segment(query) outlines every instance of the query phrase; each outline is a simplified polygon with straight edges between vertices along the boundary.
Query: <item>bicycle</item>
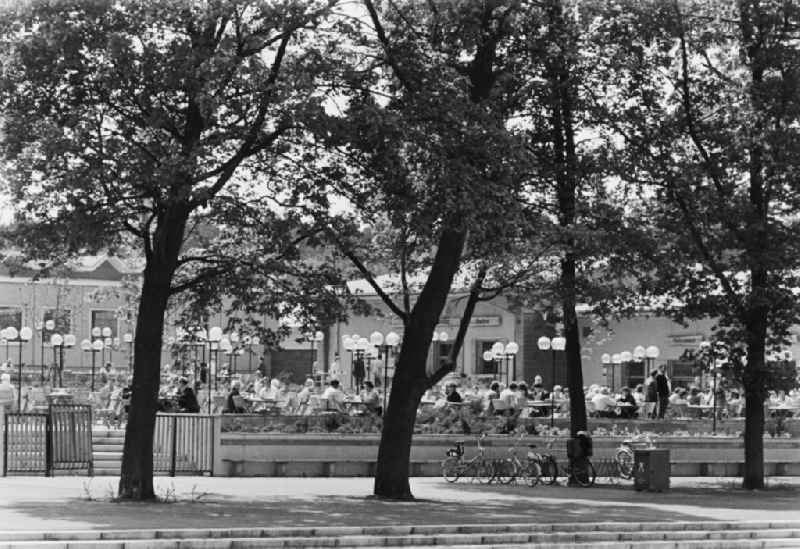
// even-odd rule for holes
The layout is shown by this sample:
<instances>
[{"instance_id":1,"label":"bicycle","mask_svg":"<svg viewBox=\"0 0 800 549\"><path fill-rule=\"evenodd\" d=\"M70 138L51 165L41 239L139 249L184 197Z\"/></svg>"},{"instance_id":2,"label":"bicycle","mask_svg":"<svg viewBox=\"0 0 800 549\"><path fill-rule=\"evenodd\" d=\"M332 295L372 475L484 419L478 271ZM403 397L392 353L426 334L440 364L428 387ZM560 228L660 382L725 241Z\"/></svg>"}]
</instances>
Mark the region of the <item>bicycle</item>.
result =
<instances>
[{"instance_id":1,"label":"bicycle","mask_svg":"<svg viewBox=\"0 0 800 549\"><path fill-rule=\"evenodd\" d=\"M495 477L501 484L509 484L518 478L522 478L529 487L535 487L540 481L542 473L539 463L536 459L536 455L530 450L526 453L526 458L524 462L520 459L517 453L518 444L524 437L526 433L522 433L514 442L512 446L509 450L510 457L500 461L495 467ZM530 449L536 445L528 445Z\"/></svg>"},{"instance_id":2,"label":"bicycle","mask_svg":"<svg viewBox=\"0 0 800 549\"><path fill-rule=\"evenodd\" d=\"M655 445L651 436L647 434L640 434L623 440L617 449L614 456L614 460L620 477L624 479L629 479L633 477L634 461L634 450L637 448L644 449L654 448Z\"/></svg>"},{"instance_id":3,"label":"bicycle","mask_svg":"<svg viewBox=\"0 0 800 549\"><path fill-rule=\"evenodd\" d=\"M478 453L469 460L464 460L464 440L455 441L455 447L448 449L446 459L442 461L442 475L445 480L450 483L454 483L461 477L471 473L473 481L477 481L483 484L490 482L495 476L495 472L491 462L485 458L485 450L481 443L486 436L484 433L477 440L477 445Z\"/></svg>"},{"instance_id":4,"label":"bicycle","mask_svg":"<svg viewBox=\"0 0 800 549\"><path fill-rule=\"evenodd\" d=\"M527 455L529 461L533 460L538 465L540 472L540 479L544 484L553 485L557 482L559 471L555 457L549 453L540 453L533 451L537 446L534 444L528 444L529 449ZM550 450L556 438L552 437L546 440L545 447Z\"/></svg>"},{"instance_id":5,"label":"bicycle","mask_svg":"<svg viewBox=\"0 0 800 549\"><path fill-rule=\"evenodd\" d=\"M588 487L594 485L596 478L596 471L589 458L592 453L592 448L591 439L587 432L582 430L577 432L575 438L568 441L567 448L567 454L568 460L565 468L565 472L568 478L568 484L573 481L583 487Z\"/></svg>"}]
</instances>

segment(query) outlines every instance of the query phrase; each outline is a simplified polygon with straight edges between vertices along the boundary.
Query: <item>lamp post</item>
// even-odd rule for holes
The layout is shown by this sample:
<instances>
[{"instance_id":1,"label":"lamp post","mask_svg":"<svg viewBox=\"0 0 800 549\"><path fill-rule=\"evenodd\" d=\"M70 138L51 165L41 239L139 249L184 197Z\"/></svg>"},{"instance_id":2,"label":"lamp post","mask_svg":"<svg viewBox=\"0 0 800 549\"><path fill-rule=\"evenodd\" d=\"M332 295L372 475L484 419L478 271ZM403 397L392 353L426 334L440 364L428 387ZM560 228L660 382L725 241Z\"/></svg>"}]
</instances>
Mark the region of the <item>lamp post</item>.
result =
<instances>
[{"instance_id":1,"label":"lamp post","mask_svg":"<svg viewBox=\"0 0 800 549\"><path fill-rule=\"evenodd\" d=\"M38 320L35 324L35 329L39 332L40 336L40 381L43 385L45 376L44 352L45 334L44 336L46 323Z\"/></svg>"},{"instance_id":2,"label":"lamp post","mask_svg":"<svg viewBox=\"0 0 800 549\"><path fill-rule=\"evenodd\" d=\"M506 386L510 385L510 381L516 378L515 365L515 357L519 349L518 343L512 341L504 345L502 342L495 342L491 349L492 359L501 363L504 365L506 377ZM509 363L513 363L513 373Z\"/></svg>"},{"instance_id":3,"label":"lamp post","mask_svg":"<svg viewBox=\"0 0 800 549\"><path fill-rule=\"evenodd\" d=\"M209 398L208 401L209 402L208 406L209 414L211 413L211 376L214 375L214 387L216 391L216 379L218 368L218 359L220 347L220 342L222 338L222 328L215 326L210 328L208 332L209 352L209 358L212 352L214 353L214 358L213 362L210 362L207 374L207 382Z\"/></svg>"},{"instance_id":4,"label":"lamp post","mask_svg":"<svg viewBox=\"0 0 800 549\"><path fill-rule=\"evenodd\" d=\"M132 333L128 332L128 333L123 334L123 340L128 346L129 357L128 358L128 373L130 374L133 368L133 348L134 338Z\"/></svg>"},{"instance_id":5,"label":"lamp post","mask_svg":"<svg viewBox=\"0 0 800 549\"><path fill-rule=\"evenodd\" d=\"M233 351L233 346L230 339L230 336L223 336L219 343L219 351L222 351L228 358L227 374L226 377L230 380ZM218 374L215 378L215 390L217 389L217 385L219 377ZM217 370L220 371L219 364L217 365Z\"/></svg>"},{"instance_id":6,"label":"lamp post","mask_svg":"<svg viewBox=\"0 0 800 549\"><path fill-rule=\"evenodd\" d=\"M502 373L503 365L505 368L505 382L506 388L509 384L509 376L508 365L505 359L506 355L505 350L505 345L501 342L498 341L493 344L491 348L492 358L498 366L497 368L498 372L498 377L502 379Z\"/></svg>"},{"instance_id":7,"label":"lamp post","mask_svg":"<svg viewBox=\"0 0 800 549\"><path fill-rule=\"evenodd\" d=\"M310 376L313 380L314 376L314 364L316 361L315 344L324 340L324 334L321 330L317 330L312 333L306 334L306 338L310 345L311 350L310 371Z\"/></svg>"},{"instance_id":8,"label":"lamp post","mask_svg":"<svg viewBox=\"0 0 800 549\"><path fill-rule=\"evenodd\" d=\"M660 356L660 351L658 347L654 345L646 347L645 352L646 365L645 380L656 360Z\"/></svg>"},{"instance_id":9,"label":"lamp post","mask_svg":"<svg viewBox=\"0 0 800 549\"><path fill-rule=\"evenodd\" d=\"M57 365L58 383L58 387L63 387L63 381L62 377L64 365L64 348L72 348L76 343L76 337L72 334L67 334L63 336L60 334L56 333L51 336L51 343L55 356L57 352L58 361ZM57 347L59 351L55 351Z\"/></svg>"},{"instance_id":10,"label":"lamp post","mask_svg":"<svg viewBox=\"0 0 800 549\"><path fill-rule=\"evenodd\" d=\"M612 361L612 357L610 353L605 353L601 355L601 361L603 368L603 374L608 380L609 369L611 369L611 383L612 381L611 387L613 392L613 385L614 381Z\"/></svg>"},{"instance_id":11,"label":"lamp post","mask_svg":"<svg viewBox=\"0 0 800 549\"><path fill-rule=\"evenodd\" d=\"M84 352L92 352L92 357L90 391L95 392L96 366L96 356L98 352L102 352L104 344L102 340L98 339L91 341L88 339L84 339L81 343L81 347Z\"/></svg>"},{"instance_id":12,"label":"lamp post","mask_svg":"<svg viewBox=\"0 0 800 549\"><path fill-rule=\"evenodd\" d=\"M383 413L385 414L386 410L388 390L388 366L389 354L395 350L400 340L400 336L396 333L392 331L385 336L379 331L375 331L370 336L369 340L372 345L379 350L384 359L383 392Z\"/></svg>"},{"instance_id":13,"label":"lamp post","mask_svg":"<svg viewBox=\"0 0 800 549\"><path fill-rule=\"evenodd\" d=\"M101 332L103 339L103 352L101 355L101 367L104 367L106 362L105 353L105 349L108 349L109 353L108 361L110 362L112 359L112 345L113 347L112 331L110 327L106 326L107 327L103 327Z\"/></svg>"},{"instance_id":14,"label":"lamp post","mask_svg":"<svg viewBox=\"0 0 800 549\"><path fill-rule=\"evenodd\" d=\"M22 383L23 372L22 357L22 347L23 343L31 340L33 334L31 328L23 326L18 331L16 327L10 326L5 329L5 337L7 341L13 341L17 342L19 347L18 350L18 404L17 410L22 413L21 405Z\"/></svg>"},{"instance_id":15,"label":"lamp post","mask_svg":"<svg viewBox=\"0 0 800 549\"><path fill-rule=\"evenodd\" d=\"M446 343L449 339L449 334L445 331L438 332L434 331L432 335L432 343L438 343L442 344ZM441 364L436 364L437 369ZM441 356L439 356L439 362L441 362Z\"/></svg>"},{"instance_id":16,"label":"lamp post","mask_svg":"<svg viewBox=\"0 0 800 549\"><path fill-rule=\"evenodd\" d=\"M728 353L727 345L721 341L710 342L708 341L701 341L699 345L700 353L708 355L708 367L712 375L712 434L716 434L717 408L717 370L727 361Z\"/></svg>"},{"instance_id":17,"label":"lamp post","mask_svg":"<svg viewBox=\"0 0 800 549\"><path fill-rule=\"evenodd\" d=\"M516 380L516 356L519 350L519 346L514 340L505 345L505 355L506 359L511 365L511 380ZM508 364L507 366L507 372L508 370Z\"/></svg>"},{"instance_id":18,"label":"lamp post","mask_svg":"<svg viewBox=\"0 0 800 549\"><path fill-rule=\"evenodd\" d=\"M554 391L552 390L555 385L556 375L556 354L555 356L556 351L562 351L565 349L566 339L560 336L552 338L552 339L546 336L542 336L537 341L538 348L543 351L551 350L552 362L552 385L550 393L551 397L551 429L554 425L554 412L555 408L554 401Z\"/></svg>"}]
</instances>

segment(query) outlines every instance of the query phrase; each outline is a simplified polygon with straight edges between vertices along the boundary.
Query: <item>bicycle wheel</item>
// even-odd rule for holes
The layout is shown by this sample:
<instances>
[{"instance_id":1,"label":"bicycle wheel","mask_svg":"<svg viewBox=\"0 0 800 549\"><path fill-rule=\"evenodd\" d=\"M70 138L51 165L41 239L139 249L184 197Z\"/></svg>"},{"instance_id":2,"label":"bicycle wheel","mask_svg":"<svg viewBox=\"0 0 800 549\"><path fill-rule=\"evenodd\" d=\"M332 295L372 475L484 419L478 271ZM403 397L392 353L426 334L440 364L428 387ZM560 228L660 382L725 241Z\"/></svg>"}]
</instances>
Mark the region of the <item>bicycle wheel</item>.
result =
<instances>
[{"instance_id":1,"label":"bicycle wheel","mask_svg":"<svg viewBox=\"0 0 800 549\"><path fill-rule=\"evenodd\" d=\"M538 464L541 470L541 481L548 485L554 485L557 481L559 472L556 460L552 455L545 455Z\"/></svg>"},{"instance_id":2,"label":"bicycle wheel","mask_svg":"<svg viewBox=\"0 0 800 549\"><path fill-rule=\"evenodd\" d=\"M473 481L476 481L482 484L488 484L494 477L495 473L493 465L489 460L480 460L472 465Z\"/></svg>"},{"instance_id":3,"label":"bicycle wheel","mask_svg":"<svg viewBox=\"0 0 800 549\"><path fill-rule=\"evenodd\" d=\"M592 464L588 459L584 459L575 462L572 467L571 474L573 479L582 487L588 487L594 485L596 478L596 472Z\"/></svg>"},{"instance_id":4,"label":"bicycle wheel","mask_svg":"<svg viewBox=\"0 0 800 549\"><path fill-rule=\"evenodd\" d=\"M442 475L445 480L450 483L457 481L461 474L461 465L458 458L451 456L442 461Z\"/></svg>"},{"instance_id":5,"label":"bicycle wheel","mask_svg":"<svg viewBox=\"0 0 800 549\"><path fill-rule=\"evenodd\" d=\"M616 453L614 458L617 468L620 477L624 479L630 479L633 473L634 459L632 451L627 448L620 448Z\"/></svg>"},{"instance_id":6,"label":"bicycle wheel","mask_svg":"<svg viewBox=\"0 0 800 549\"><path fill-rule=\"evenodd\" d=\"M540 465L537 461L533 460L529 460L524 470L524 475L526 484L530 487L534 487L539 484L542 479L542 470Z\"/></svg>"},{"instance_id":7,"label":"bicycle wheel","mask_svg":"<svg viewBox=\"0 0 800 549\"><path fill-rule=\"evenodd\" d=\"M506 458L504 459L497 460L493 463L494 477L500 484L510 484L518 475L518 467L514 460L510 458Z\"/></svg>"}]
</instances>

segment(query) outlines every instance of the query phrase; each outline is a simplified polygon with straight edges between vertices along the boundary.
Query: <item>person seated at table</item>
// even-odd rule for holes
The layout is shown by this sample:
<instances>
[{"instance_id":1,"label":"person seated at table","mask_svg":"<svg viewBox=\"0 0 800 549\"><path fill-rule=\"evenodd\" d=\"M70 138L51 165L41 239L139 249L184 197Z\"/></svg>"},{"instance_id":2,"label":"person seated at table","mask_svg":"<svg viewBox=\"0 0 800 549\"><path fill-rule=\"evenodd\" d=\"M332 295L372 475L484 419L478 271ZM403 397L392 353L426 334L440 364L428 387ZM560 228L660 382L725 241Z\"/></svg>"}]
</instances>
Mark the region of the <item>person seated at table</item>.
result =
<instances>
[{"instance_id":1,"label":"person seated at table","mask_svg":"<svg viewBox=\"0 0 800 549\"><path fill-rule=\"evenodd\" d=\"M628 419L635 417L638 406L635 398L630 388L628 387L623 387L621 393L617 398L618 403L626 404L630 405L621 407L619 415L623 418Z\"/></svg>"},{"instance_id":2,"label":"person seated at table","mask_svg":"<svg viewBox=\"0 0 800 549\"><path fill-rule=\"evenodd\" d=\"M181 377L179 380L177 404L180 412L187 413L200 413L200 407L194 392L191 387L189 387L187 378Z\"/></svg>"},{"instance_id":3,"label":"person seated at table","mask_svg":"<svg viewBox=\"0 0 800 549\"><path fill-rule=\"evenodd\" d=\"M641 407L645 401L645 396L644 385L640 383L636 385L632 393L637 407Z\"/></svg>"},{"instance_id":4,"label":"person seated at table","mask_svg":"<svg viewBox=\"0 0 800 549\"><path fill-rule=\"evenodd\" d=\"M511 382L508 387L501 390L499 395L499 399L504 401L507 406L507 408L513 411L517 406L517 386L516 382Z\"/></svg>"},{"instance_id":5,"label":"person seated at table","mask_svg":"<svg viewBox=\"0 0 800 549\"><path fill-rule=\"evenodd\" d=\"M594 407L595 412L598 417L616 417L616 402L610 395L610 391L608 387L603 387L593 396L591 401Z\"/></svg>"},{"instance_id":6,"label":"person seated at table","mask_svg":"<svg viewBox=\"0 0 800 549\"><path fill-rule=\"evenodd\" d=\"M702 404L702 394L696 386L691 386L687 398L688 405L696 406Z\"/></svg>"},{"instance_id":7,"label":"person seated at table","mask_svg":"<svg viewBox=\"0 0 800 549\"><path fill-rule=\"evenodd\" d=\"M531 391L532 396L533 400L546 400L549 398L549 394L543 387L543 381L541 375L536 375L534 378L534 382Z\"/></svg>"},{"instance_id":8,"label":"person seated at table","mask_svg":"<svg viewBox=\"0 0 800 549\"><path fill-rule=\"evenodd\" d=\"M459 392L458 392L456 383L451 381L445 384L445 401L448 403L460 403L464 400Z\"/></svg>"},{"instance_id":9,"label":"person seated at table","mask_svg":"<svg viewBox=\"0 0 800 549\"><path fill-rule=\"evenodd\" d=\"M675 388L669 398L669 402L670 406L679 405L687 405L688 401L686 397L686 389L681 387L679 388Z\"/></svg>"},{"instance_id":10,"label":"person seated at table","mask_svg":"<svg viewBox=\"0 0 800 549\"><path fill-rule=\"evenodd\" d=\"M246 411L243 399L240 393L240 387L239 382L235 381L231 384L231 388L226 399L226 403L223 413L245 413Z\"/></svg>"},{"instance_id":11,"label":"person seated at table","mask_svg":"<svg viewBox=\"0 0 800 549\"><path fill-rule=\"evenodd\" d=\"M740 395L738 391L731 391L730 396L727 401L728 412L729 416L734 417L738 417L742 415L742 413L744 402Z\"/></svg>"},{"instance_id":12,"label":"person seated at table","mask_svg":"<svg viewBox=\"0 0 800 549\"><path fill-rule=\"evenodd\" d=\"M302 389L297 393L297 398L298 414L304 414L308 408L312 394L314 393L315 381L311 378L307 378Z\"/></svg>"},{"instance_id":13,"label":"person seated at table","mask_svg":"<svg viewBox=\"0 0 800 549\"><path fill-rule=\"evenodd\" d=\"M380 400L380 396L375 388L373 382L366 380L364 383L364 387L360 394L360 398L366 410L377 415L382 415L382 409Z\"/></svg>"},{"instance_id":14,"label":"person seated at table","mask_svg":"<svg viewBox=\"0 0 800 549\"><path fill-rule=\"evenodd\" d=\"M331 379L328 386L322 393L321 398L325 401L327 401L328 409L344 412L345 410L344 406L345 396L340 387L339 379Z\"/></svg>"}]
</instances>

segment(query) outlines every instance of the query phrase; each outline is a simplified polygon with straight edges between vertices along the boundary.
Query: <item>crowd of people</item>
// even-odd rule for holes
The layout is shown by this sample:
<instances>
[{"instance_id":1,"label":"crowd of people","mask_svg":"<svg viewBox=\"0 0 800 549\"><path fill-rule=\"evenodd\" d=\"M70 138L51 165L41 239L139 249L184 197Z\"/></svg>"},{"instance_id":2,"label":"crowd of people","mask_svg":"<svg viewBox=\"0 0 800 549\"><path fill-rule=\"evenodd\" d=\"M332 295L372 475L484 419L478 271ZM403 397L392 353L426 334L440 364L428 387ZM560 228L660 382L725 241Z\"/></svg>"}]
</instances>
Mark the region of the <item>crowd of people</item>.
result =
<instances>
[{"instance_id":1,"label":"crowd of people","mask_svg":"<svg viewBox=\"0 0 800 549\"><path fill-rule=\"evenodd\" d=\"M241 413L270 411L288 415L307 415L323 412L383 414L384 390L370 380L362 380L358 387L344 387L336 377L323 381L309 377L299 386L282 379L265 377L260 372L238 375L228 380L222 379L210 390L188 376L166 371L162 376L158 410L168 412L195 413L208 410L213 413ZM716 392L705 382L673 387L662 366L653 370L644 382L633 387L614 388L598 384L582 388L588 416L628 419L639 418L649 419L709 416L714 409L719 416L738 417L743 415L745 403L743 390L723 380L716 384ZM529 385L526 381L512 381L507 384L481 376L453 376L427 390L421 400L420 411L448 406L469 404L490 414L514 414L523 417L551 416L568 417L570 409L569 393L558 384L547 390L538 374ZM116 376L101 374L101 386L90 398L95 409L118 421L126 416L132 392L131 379L123 380ZM800 414L800 390L771 391L765 403L768 414L789 417ZM9 374L3 372L0 376L0 402L9 410L15 409L16 389L11 383Z\"/></svg>"}]
</instances>

